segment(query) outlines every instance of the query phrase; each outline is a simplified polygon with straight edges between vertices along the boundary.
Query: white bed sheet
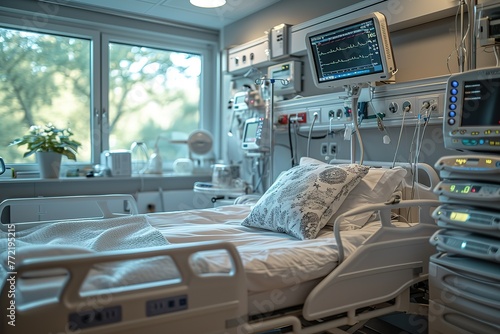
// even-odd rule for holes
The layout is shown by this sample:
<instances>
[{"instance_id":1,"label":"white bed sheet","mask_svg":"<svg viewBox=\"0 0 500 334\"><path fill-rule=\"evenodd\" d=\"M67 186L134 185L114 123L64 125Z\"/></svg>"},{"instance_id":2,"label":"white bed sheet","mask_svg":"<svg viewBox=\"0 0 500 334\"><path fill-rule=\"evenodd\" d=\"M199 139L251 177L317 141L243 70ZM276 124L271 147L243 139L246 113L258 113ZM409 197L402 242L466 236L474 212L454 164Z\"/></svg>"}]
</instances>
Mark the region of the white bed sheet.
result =
<instances>
[{"instance_id":1,"label":"white bed sheet","mask_svg":"<svg viewBox=\"0 0 500 334\"><path fill-rule=\"evenodd\" d=\"M24 231L18 235L19 241L23 241L23 247L18 247L20 258L27 258L60 255L69 255L100 251L133 248L140 244L141 248L160 244L169 245L195 243L206 241L229 241L237 247L244 265L247 281L247 286L250 293L257 293L292 287L324 277L336 267L338 259L338 249L332 227L325 227L314 240L300 240L286 234L242 226L240 224L251 210L251 205L244 204L206 209L148 214L121 219L112 219L105 222L96 221L68 222L64 229L66 237L56 235L56 225L41 227L41 231L50 230L52 234L46 238L53 241L46 245L38 243L40 229L29 229L37 232ZM97 265L88 276L81 290L82 294L86 292L161 280L177 279L180 274L170 258L153 258L110 265ZM23 281L24 293L18 295L22 301L28 303L57 296L66 277L57 271L47 273L37 272L24 277L34 278ZM233 266L224 250L219 251L206 251L196 255L191 264L195 270L201 273L229 272ZM360 229L342 231L344 254L348 256L381 226L377 221ZM74 237L69 231L73 231L80 224L94 224L92 231L96 235L90 246L87 240L75 246ZM109 224L114 224L114 228L136 231L134 238L118 233L110 233ZM162 234L154 239L143 237L152 233ZM123 225L134 224L134 227L119 226L120 220ZM5 270L0 264L0 273L5 274ZM102 246L94 250L96 244Z\"/></svg>"},{"instance_id":2,"label":"white bed sheet","mask_svg":"<svg viewBox=\"0 0 500 334\"><path fill-rule=\"evenodd\" d=\"M234 205L215 208L174 212L149 214L148 219L152 226L158 229L171 244L181 244L204 241L229 241L236 246L243 262L247 278L248 288L250 292L266 291L288 287L325 276L336 267L338 259L338 249L332 227L326 227L320 231L317 238L312 240L299 240L286 234L246 227L240 225L241 221L247 216L251 209L251 205ZM348 256L381 226L378 222L373 222L360 229L342 231L344 254ZM206 268L201 270L212 272L225 271L229 266L227 257L219 256L210 256L209 262L204 254ZM197 261L198 266L203 261Z\"/></svg>"}]
</instances>

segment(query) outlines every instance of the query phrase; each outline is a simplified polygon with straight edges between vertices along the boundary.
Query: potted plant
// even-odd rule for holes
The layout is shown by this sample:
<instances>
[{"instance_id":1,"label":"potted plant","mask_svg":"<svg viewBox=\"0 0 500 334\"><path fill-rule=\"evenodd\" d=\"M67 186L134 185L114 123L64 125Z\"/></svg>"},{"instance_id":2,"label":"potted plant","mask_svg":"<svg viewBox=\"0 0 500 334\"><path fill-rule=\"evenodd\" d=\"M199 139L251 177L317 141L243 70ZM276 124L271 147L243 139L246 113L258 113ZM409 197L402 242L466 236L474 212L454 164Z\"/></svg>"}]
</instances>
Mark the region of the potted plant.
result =
<instances>
[{"instance_id":1,"label":"potted plant","mask_svg":"<svg viewBox=\"0 0 500 334\"><path fill-rule=\"evenodd\" d=\"M32 125L27 134L12 141L8 146L16 145L18 146L27 145L27 150L22 157L27 157L36 154L40 169L40 176L43 178L58 178L60 169L61 159L63 155L72 160L76 160L76 154L78 149L81 145L81 143L70 138L73 134L70 128L60 129L49 123L43 126Z\"/></svg>"}]
</instances>

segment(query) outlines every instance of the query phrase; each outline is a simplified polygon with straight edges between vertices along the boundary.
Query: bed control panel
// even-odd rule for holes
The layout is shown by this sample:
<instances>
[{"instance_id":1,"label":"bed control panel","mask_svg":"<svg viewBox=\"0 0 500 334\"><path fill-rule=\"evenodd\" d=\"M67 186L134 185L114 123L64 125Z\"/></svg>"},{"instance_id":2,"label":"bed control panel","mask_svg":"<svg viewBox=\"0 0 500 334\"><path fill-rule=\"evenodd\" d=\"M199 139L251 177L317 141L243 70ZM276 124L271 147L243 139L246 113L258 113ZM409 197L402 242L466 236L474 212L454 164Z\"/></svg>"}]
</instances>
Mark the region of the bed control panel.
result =
<instances>
[{"instance_id":1,"label":"bed control panel","mask_svg":"<svg viewBox=\"0 0 500 334\"><path fill-rule=\"evenodd\" d=\"M114 306L100 309L74 313L69 314L69 318L68 321L70 325L70 329L72 332L88 328L115 323L122 321L122 310L121 306Z\"/></svg>"},{"instance_id":2,"label":"bed control panel","mask_svg":"<svg viewBox=\"0 0 500 334\"><path fill-rule=\"evenodd\" d=\"M149 317L167 313L169 313L188 309L188 299L187 295L180 295L178 296L168 297L160 299L151 300L146 302L146 315Z\"/></svg>"}]
</instances>

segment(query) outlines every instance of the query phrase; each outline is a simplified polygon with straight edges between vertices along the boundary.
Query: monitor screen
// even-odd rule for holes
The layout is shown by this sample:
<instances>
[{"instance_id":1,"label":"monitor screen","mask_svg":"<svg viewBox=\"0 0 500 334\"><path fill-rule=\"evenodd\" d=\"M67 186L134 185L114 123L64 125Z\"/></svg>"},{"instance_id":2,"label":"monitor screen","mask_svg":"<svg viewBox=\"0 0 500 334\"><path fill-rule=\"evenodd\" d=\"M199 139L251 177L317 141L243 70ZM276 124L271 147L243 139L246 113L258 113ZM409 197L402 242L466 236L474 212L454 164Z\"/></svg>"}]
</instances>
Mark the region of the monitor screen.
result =
<instances>
[{"instance_id":1,"label":"monitor screen","mask_svg":"<svg viewBox=\"0 0 500 334\"><path fill-rule=\"evenodd\" d=\"M243 139L243 142L246 143L255 143L257 138L256 135L258 127L258 123L253 122L251 123L247 123L246 127L245 136Z\"/></svg>"},{"instance_id":2,"label":"monitor screen","mask_svg":"<svg viewBox=\"0 0 500 334\"><path fill-rule=\"evenodd\" d=\"M259 149L259 145L258 140L261 134L263 125L263 118L252 118L247 120L246 120L243 133L242 144L242 148L248 150L255 150Z\"/></svg>"},{"instance_id":3,"label":"monitor screen","mask_svg":"<svg viewBox=\"0 0 500 334\"><path fill-rule=\"evenodd\" d=\"M349 85L388 80L396 71L388 30L387 23L383 14L376 12L365 16L326 28L311 32L306 35L306 45L313 78L315 85L320 88L342 87Z\"/></svg>"},{"instance_id":4,"label":"monitor screen","mask_svg":"<svg viewBox=\"0 0 500 334\"><path fill-rule=\"evenodd\" d=\"M492 85L498 89L500 86L500 78L496 78L486 81L481 80L465 81L463 85L463 105L461 119L461 126L500 126L500 94L491 94L490 89Z\"/></svg>"},{"instance_id":5,"label":"monitor screen","mask_svg":"<svg viewBox=\"0 0 500 334\"><path fill-rule=\"evenodd\" d=\"M445 97L443 128L443 137L445 148L463 151L494 152L500 152L500 67L487 67L454 74L448 78Z\"/></svg>"}]
</instances>

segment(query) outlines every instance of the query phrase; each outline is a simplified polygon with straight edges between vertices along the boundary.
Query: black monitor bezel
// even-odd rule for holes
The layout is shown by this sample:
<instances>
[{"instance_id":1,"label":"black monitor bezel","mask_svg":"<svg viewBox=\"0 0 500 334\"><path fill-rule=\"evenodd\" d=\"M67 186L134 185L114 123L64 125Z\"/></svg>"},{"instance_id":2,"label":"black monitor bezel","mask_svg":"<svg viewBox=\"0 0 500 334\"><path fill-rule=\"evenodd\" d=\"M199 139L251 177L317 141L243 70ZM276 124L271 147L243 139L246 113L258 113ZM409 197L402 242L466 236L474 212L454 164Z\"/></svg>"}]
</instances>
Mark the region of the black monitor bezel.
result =
<instances>
[{"instance_id":1,"label":"black monitor bezel","mask_svg":"<svg viewBox=\"0 0 500 334\"><path fill-rule=\"evenodd\" d=\"M374 12L369 14L324 28L309 32L306 36L306 48L314 83L316 87L323 89L327 89L335 87L340 87L358 85L365 83L378 82L388 80L393 76L396 71L396 65L394 60L387 22L384 15L379 12ZM313 45L315 39L322 35L334 33L352 26L358 25L372 19L376 34L376 39L380 53L382 68L380 71L369 73L361 73L358 75L353 75L348 77L334 78L323 80L320 76L320 72L317 60L317 54Z\"/></svg>"}]
</instances>

